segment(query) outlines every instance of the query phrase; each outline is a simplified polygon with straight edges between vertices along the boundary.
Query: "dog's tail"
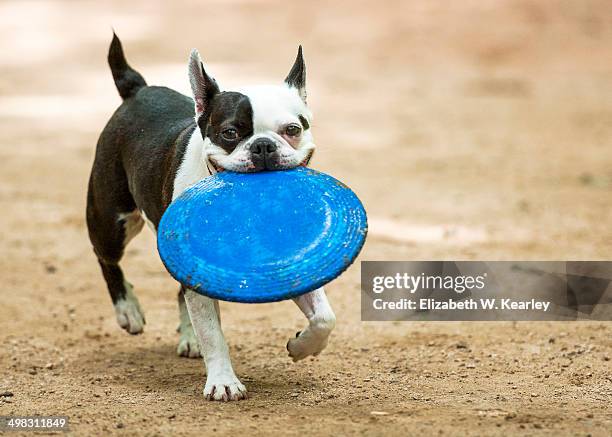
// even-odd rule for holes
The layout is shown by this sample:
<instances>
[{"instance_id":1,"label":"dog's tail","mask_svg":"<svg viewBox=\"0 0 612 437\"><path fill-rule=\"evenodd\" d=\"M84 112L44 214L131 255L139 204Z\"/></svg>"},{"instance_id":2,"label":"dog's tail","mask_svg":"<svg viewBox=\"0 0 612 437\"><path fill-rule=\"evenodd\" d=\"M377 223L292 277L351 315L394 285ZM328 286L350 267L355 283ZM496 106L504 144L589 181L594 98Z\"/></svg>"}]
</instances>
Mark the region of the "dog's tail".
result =
<instances>
[{"instance_id":1,"label":"dog's tail","mask_svg":"<svg viewBox=\"0 0 612 437\"><path fill-rule=\"evenodd\" d=\"M109 49L108 58L108 62L110 66L115 83L120 95L124 100L136 94L139 89L147 85L142 75L130 67L127 62L124 55L122 45L117 35L113 32L113 38Z\"/></svg>"}]
</instances>

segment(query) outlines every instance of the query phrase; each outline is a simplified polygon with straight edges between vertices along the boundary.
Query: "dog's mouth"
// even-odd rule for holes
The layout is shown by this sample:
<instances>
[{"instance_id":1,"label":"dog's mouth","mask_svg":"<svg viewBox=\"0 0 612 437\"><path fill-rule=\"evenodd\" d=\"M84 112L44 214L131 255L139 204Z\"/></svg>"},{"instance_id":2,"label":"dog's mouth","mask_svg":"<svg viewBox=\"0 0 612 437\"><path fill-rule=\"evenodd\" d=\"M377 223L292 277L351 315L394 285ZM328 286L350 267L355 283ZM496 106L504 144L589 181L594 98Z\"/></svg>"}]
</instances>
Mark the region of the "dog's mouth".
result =
<instances>
[{"instance_id":1,"label":"dog's mouth","mask_svg":"<svg viewBox=\"0 0 612 437\"><path fill-rule=\"evenodd\" d=\"M314 151L315 150L311 150L305 158L300 162L299 166L307 167L313 155Z\"/></svg>"},{"instance_id":2,"label":"dog's mouth","mask_svg":"<svg viewBox=\"0 0 612 437\"><path fill-rule=\"evenodd\" d=\"M206 163L211 174L224 172L225 170L226 169L217 163L212 159L208 159Z\"/></svg>"},{"instance_id":3,"label":"dog's mouth","mask_svg":"<svg viewBox=\"0 0 612 437\"><path fill-rule=\"evenodd\" d=\"M211 174L220 173L226 171L226 169L212 158L206 159L206 164ZM315 150L311 150L307 155L296 167L302 166L303 167L307 167L313 155L314 151Z\"/></svg>"}]
</instances>

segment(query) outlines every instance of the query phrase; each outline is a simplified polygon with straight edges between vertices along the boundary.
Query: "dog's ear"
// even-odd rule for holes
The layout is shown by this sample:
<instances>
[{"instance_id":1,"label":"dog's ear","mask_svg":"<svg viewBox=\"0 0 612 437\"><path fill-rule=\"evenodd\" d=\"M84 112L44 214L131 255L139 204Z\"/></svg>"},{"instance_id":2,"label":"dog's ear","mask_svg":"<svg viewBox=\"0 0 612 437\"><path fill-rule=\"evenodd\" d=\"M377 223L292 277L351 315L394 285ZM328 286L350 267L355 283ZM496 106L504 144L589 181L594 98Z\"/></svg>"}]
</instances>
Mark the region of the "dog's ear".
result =
<instances>
[{"instance_id":1,"label":"dog's ear","mask_svg":"<svg viewBox=\"0 0 612 437\"><path fill-rule=\"evenodd\" d=\"M209 105L214 95L219 92L219 88L215 80L205 73L204 67L197 49L193 49L190 56L188 69L189 71L189 78L195 104L196 120L200 117L209 109Z\"/></svg>"},{"instance_id":2,"label":"dog's ear","mask_svg":"<svg viewBox=\"0 0 612 437\"><path fill-rule=\"evenodd\" d=\"M300 44L298 51L294 64L285 80L288 85L296 89L304 103L306 103L306 70L305 63L303 57L302 51L302 47Z\"/></svg>"}]
</instances>

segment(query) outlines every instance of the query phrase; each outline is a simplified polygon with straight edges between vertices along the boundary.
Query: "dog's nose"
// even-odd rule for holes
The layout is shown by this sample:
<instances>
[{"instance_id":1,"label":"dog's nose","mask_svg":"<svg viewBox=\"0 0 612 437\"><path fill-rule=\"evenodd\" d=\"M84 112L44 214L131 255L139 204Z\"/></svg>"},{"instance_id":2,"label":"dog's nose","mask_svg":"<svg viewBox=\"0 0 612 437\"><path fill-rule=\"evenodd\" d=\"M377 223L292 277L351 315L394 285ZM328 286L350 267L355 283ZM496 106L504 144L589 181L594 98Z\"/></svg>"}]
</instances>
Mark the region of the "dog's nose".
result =
<instances>
[{"instance_id":1,"label":"dog's nose","mask_svg":"<svg viewBox=\"0 0 612 437\"><path fill-rule=\"evenodd\" d=\"M266 154L270 154L274 153L277 149L278 148L275 142L268 142L270 143L266 144L265 151Z\"/></svg>"},{"instance_id":2,"label":"dog's nose","mask_svg":"<svg viewBox=\"0 0 612 437\"><path fill-rule=\"evenodd\" d=\"M259 138L253 142L250 148L251 153L255 155L268 155L274 153L278 148L276 144L271 140L267 138Z\"/></svg>"}]
</instances>

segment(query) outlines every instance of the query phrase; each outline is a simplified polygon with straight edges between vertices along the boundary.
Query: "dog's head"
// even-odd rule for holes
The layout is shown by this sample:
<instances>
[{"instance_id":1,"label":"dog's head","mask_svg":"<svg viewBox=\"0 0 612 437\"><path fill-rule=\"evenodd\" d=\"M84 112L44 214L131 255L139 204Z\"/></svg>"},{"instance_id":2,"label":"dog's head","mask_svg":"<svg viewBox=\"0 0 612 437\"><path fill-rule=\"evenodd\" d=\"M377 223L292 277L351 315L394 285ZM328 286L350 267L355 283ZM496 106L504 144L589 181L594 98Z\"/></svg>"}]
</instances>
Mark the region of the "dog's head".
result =
<instances>
[{"instance_id":1,"label":"dog's head","mask_svg":"<svg viewBox=\"0 0 612 437\"><path fill-rule=\"evenodd\" d=\"M305 75L305 65L300 47L294 64L283 84L268 86L258 86L248 87L235 91L221 91L215 80L207 75L197 50L192 51L189 63L189 76L195 104L195 118L204 140L203 157L211 173L227 170L238 172L251 172L286 169L308 165L315 148L310 128L311 114L306 104Z\"/></svg>"}]
</instances>

